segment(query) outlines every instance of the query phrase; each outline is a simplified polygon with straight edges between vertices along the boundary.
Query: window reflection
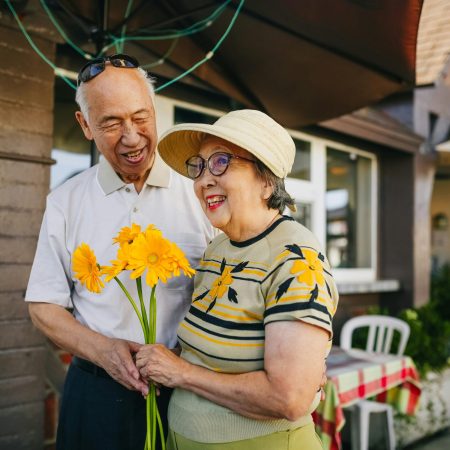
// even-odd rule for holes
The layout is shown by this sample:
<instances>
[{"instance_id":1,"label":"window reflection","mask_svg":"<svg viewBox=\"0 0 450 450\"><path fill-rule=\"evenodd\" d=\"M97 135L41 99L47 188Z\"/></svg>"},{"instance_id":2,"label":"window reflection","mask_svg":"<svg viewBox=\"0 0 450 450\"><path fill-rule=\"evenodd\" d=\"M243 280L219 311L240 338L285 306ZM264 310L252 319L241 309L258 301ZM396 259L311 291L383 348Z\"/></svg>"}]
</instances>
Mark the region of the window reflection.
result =
<instances>
[{"instance_id":1,"label":"window reflection","mask_svg":"<svg viewBox=\"0 0 450 450\"><path fill-rule=\"evenodd\" d=\"M68 179L80 172L86 169L90 166L90 143L85 137L80 127L75 118L75 111L79 110L74 100L74 94L71 88L66 85L58 76L55 81L54 124L52 150L51 157L57 161L55 165L51 166L50 183L50 189L54 189Z\"/></svg>"},{"instance_id":2,"label":"window reflection","mask_svg":"<svg viewBox=\"0 0 450 450\"><path fill-rule=\"evenodd\" d=\"M371 188L372 184L371 175L371 159L352 153L343 152L332 148L327 148L327 178L326 201L326 224L327 254L332 266L338 268L371 268L371 244L372 226L371 215L372 211L371 198Z\"/></svg>"},{"instance_id":3,"label":"window reflection","mask_svg":"<svg viewBox=\"0 0 450 450\"><path fill-rule=\"evenodd\" d=\"M306 203L295 202L297 210L298 211L294 212L288 211L294 219L295 220L309 229L311 229L311 205Z\"/></svg>"},{"instance_id":4,"label":"window reflection","mask_svg":"<svg viewBox=\"0 0 450 450\"><path fill-rule=\"evenodd\" d=\"M307 141L301 140L293 137L294 142L296 146L296 153L294 163L291 171L288 177L309 181L311 178L311 143Z\"/></svg>"}]
</instances>

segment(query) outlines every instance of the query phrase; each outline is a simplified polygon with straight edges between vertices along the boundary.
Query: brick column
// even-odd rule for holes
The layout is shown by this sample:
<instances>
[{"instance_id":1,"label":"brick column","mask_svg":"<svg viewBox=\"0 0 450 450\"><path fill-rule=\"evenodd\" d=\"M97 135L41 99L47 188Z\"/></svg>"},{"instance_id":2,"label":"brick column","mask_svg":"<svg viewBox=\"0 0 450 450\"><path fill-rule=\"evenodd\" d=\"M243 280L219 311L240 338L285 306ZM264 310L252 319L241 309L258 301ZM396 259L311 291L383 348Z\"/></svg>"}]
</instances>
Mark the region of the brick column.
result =
<instances>
[{"instance_id":1,"label":"brick column","mask_svg":"<svg viewBox=\"0 0 450 450\"><path fill-rule=\"evenodd\" d=\"M34 52L9 14L5 12L3 4L0 16L0 134L0 371L0 448L6 450L39 449L43 448L45 380L44 372L45 358L45 339L32 325L23 299L33 258L49 185L50 158L53 128L53 97L54 77L53 70ZM54 60L55 44L46 28L38 14L38 4L33 1L28 6L29 13L22 16L26 27L31 33L35 42L49 59Z\"/></svg>"}]
</instances>

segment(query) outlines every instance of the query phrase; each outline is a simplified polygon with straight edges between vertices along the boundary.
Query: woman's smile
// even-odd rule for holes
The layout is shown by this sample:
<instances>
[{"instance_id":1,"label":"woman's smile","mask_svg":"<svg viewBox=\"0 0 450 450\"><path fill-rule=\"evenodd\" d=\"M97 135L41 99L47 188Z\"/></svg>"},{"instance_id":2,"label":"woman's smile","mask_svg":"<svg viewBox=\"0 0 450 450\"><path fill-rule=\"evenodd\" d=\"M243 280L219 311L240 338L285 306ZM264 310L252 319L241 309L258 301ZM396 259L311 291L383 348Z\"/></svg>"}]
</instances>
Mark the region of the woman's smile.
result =
<instances>
[{"instance_id":1,"label":"woman's smile","mask_svg":"<svg viewBox=\"0 0 450 450\"><path fill-rule=\"evenodd\" d=\"M218 208L223 204L226 199L226 196L220 195L210 195L206 197L206 201L208 209L210 210L214 210Z\"/></svg>"}]
</instances>

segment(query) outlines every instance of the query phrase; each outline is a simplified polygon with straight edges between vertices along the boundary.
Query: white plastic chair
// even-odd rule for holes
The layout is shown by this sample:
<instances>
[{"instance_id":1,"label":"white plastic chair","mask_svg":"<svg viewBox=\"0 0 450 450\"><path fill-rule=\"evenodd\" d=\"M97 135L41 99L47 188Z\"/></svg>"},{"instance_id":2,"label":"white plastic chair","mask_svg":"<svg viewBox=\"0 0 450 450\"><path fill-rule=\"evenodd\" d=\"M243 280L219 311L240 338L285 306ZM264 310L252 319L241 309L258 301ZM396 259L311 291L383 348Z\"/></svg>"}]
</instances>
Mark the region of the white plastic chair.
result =
<instances>
[{"instance_id":1,"label":"white plastic chair","mask_svg":"<svg viewBox=\"0 0 450 450\"><path fill-rule=\"evenodd\" d=\"M365 350L370 353L382 353L386 354L391 353L394 331L400 332L400 339L396 354L403 355L410 333L410 328L407 323L399 319L387 316L373 315L354 317L346 322L342 328L340 340L342 349L352 349L352 339L353 333L356 329L368 327L368 336ZM369 446L369 422L370 414L375 413L385 413L387 422L389 449L395 450L395 436L393 422L393 410L391 406L387 404L373 401L361 400L355 405L347 409L352 412L351 423L351 432L352 450L368 450Z\"/></svg>"}]
</instances>

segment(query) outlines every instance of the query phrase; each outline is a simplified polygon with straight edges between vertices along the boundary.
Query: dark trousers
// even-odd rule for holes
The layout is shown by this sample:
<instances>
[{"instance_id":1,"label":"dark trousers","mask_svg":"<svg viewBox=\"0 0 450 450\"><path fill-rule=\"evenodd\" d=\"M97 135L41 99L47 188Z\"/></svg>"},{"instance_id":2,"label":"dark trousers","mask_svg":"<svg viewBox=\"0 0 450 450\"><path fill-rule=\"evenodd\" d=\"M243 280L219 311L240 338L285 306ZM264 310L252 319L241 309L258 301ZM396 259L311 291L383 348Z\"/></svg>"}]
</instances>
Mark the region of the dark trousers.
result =
<instances>
[{"instance_id":1,"label":"dark trousers","mask_svg":"<svg viewBox=\"0 0 450 450\"><path fill-rule=\"evenodd\" d=\"M57 450L143 450L145 445L146 427L146 417L145 400L139 392L129 390L115 381L103 370L83 360L76 359L71 365L67 375L61 404L57 435ZM160 395L157 399L158 407L165 430L165 435L167 439L167 409L172 389L163 388ZM158 435L157 447L159 450L160 446Z\"/></svg>"}]
</instances>

